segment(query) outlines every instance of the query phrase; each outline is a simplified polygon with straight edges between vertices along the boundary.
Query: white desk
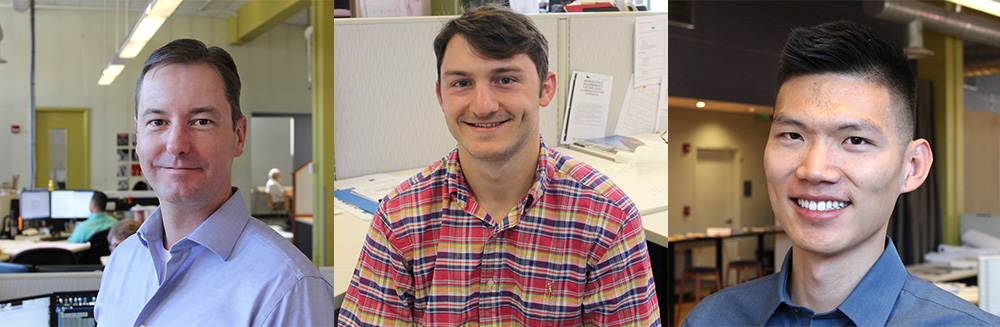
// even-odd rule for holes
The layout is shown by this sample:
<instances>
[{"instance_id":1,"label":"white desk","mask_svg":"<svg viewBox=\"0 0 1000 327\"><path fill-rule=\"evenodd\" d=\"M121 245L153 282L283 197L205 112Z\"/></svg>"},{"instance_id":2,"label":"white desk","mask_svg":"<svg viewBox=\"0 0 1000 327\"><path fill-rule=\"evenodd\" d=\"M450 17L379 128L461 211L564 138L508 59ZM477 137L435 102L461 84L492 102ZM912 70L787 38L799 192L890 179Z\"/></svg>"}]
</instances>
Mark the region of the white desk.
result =
<instances>
[{"instance_id":1,"label":"white desk","mask_svg":"<svg viewBox=\"0 0 1000 327\"><path fill-rule=\"evenodd\" d=\"M978 269L958 269L950 267L948 264L923 263L913 265L906 266L906 268L910 273L919 278L932 282L947 282L960 280L978 276Z\"/></svg>"},{"instance_id":2,"label":"white desk","mask_svg":"<svg viewBox=\"0 0 1000 327\"><path fill-rule=\"evenodd\" d=\"M631 198L640 211L647 240L666 247L668 246L668 214L666 205L667 165L665 161L628 164L620 163L558 146L557 151L589 164L609 177ZM334 240L335 253L333 286L336 295L335 308L339 308L354 272L366 236L370 226L370 221L355 216L346 211L335 215L334 220L335 229ZM638 138L657 151L667 152L667 145L657 135L649 134ZM647 196L650 185L662 185L662 198ZM388 173L395 176L412 176L424 168L418 168L403 171ZM338 199L334 206L342 206Z\"/></svg>"},{"instance_id":3,"label":"white desk","mask_svg":"<svg viewBox=\"0 0 1000 327\"><path fill-rule=\"evenodd\" d=\"M64 240L60 241L41 241L39 242L23 240L0 240L0 249L4 255L8 255L12 257L23 251L36 248L60 248L69 250L73 252L79 252L90 248L90 243L70 243Z\"/></svg>"}]
</instances>

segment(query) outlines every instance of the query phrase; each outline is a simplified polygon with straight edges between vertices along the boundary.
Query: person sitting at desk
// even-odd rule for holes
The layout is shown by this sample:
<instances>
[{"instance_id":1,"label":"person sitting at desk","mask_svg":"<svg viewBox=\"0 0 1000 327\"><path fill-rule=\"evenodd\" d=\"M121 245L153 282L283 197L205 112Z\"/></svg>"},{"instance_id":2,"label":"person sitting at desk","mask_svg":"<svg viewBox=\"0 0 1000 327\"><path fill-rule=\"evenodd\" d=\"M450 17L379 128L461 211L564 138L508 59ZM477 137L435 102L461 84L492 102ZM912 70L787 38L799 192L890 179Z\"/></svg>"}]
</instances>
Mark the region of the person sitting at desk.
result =
<instances>
[{"instance_id":1,"label":"person sitting at desk","mask_svg":"<svg viewBox=\"0 0 1000 327\"><path fill-rule=\"evenodd\" d=\"M272 168L268 173L268 180L265 186L265 192L270 195L272 203L276 211L284 208L285 198L285 194L284 189L280 183L281 174L280 170L276 168Z\"/></svg>"},{"instance_id":2,"label":"person sitting at desk","mask_svg":"<svg viewBox=\"0 0 1000 327\"><path fill-rule=\"evenodd\" d=\"M105 209L107 200L107 196L103 192L95 191L90 203L90 214L88 219L78 224L67 241L71 243L82 243L87 242L90 237L97 232L106 229L111 228L118 220L106 214Z\"/></svg>"},{"instance_id":3,"label":"person sitting at desk","mask_svg":"<svg viewBox=\"0 0 1000 327\"><path fill-rule=\"evenodd\" d=\"M119 244L130 236L136 233L141 225L141 222L131 219L124 219L114 224L111 228L108 234L109 249L112 253Z\"/></svg>"}]
</instances>

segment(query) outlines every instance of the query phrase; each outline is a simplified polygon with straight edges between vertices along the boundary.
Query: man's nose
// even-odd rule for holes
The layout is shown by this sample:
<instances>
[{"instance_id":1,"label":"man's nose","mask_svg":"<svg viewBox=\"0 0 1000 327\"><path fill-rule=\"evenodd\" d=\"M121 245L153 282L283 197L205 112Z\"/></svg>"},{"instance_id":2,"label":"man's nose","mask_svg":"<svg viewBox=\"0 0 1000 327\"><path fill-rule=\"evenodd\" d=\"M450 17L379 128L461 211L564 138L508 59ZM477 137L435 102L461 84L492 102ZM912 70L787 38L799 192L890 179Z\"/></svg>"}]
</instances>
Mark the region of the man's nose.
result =
<instances>
[{"instance_id":1,"label":"man's nose","mask_svg":"<svg viewBox=\"0 0 1000 327\"><path fill-rule=\"evenodd\" d=\"M800 179L808 181L812 184L829 183L835 183L840 179L841 175L838 165L838 159L834 148L818 143L810 144L796 171L796 176Z\"/></svg>"},{"instance_id":2,"label":"man's nose","mask_svg":"<svg viewBox=\"0 0 1000 327\"><path fill-rule=\"evenodd\" d=\"M478 117L485 117L499 110L499 105L497 101L495 92L490 86L478 85L475 90L475 97L473 98L473 102L470 106L471 111Z\"/></svg>"},{"instance_id":3,"label":"man's nose","mask_svg":"<svg viewBox=\"0 0 1000 327\"><path fill-rule=\"evenodd\" d=\"M172 125L167 135L166 148L169 153L175 156L182 156L187 154L190 152L191 140L190 130L185 126Z\"/></svg>"}]
</instances>

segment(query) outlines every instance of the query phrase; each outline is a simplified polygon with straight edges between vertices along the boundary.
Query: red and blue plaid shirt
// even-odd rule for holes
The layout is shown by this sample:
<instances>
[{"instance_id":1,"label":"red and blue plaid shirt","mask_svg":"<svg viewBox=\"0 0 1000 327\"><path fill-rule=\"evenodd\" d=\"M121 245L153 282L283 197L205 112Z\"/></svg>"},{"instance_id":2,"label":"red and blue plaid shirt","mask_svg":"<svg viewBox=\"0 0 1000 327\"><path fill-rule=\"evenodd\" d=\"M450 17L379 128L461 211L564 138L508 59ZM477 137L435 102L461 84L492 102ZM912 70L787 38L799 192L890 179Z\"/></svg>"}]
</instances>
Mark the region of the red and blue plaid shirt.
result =
<instances>
[{"instance_id":1,"label":"red and blue plaid shirt","mask_svg":"<svg viewBox=\"0 0 1000 327\"><path fill-rule=\"evenodd\" d=\"M340 326L389 326L404 325L437 326L581 326L660 326L659 312L643 229L638 211L632 201L604 175L589 166L550 149L542 141L535 182L520 203L501 219L491 219L472 195L459 165L457 149L398 187L383 200L375 215L340 314Z\"/></svg>"}]
</instances>

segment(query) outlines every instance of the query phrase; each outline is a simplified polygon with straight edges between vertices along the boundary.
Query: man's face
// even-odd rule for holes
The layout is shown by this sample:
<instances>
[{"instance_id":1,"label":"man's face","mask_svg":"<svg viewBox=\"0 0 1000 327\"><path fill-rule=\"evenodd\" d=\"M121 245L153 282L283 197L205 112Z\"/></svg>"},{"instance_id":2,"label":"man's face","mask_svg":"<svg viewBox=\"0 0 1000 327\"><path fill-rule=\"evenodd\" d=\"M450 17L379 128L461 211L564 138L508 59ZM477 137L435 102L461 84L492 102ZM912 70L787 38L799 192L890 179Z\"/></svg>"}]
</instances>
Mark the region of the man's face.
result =
<instances>
[{"instance_id":1,"label":"man's face","mask_svg":"<svg viewBox=\"0 0 1000 327\"><path fill-rule=\"evenodd\" d=\"M462 151L479 160L497 162L506 160L516 153L538 143L530 142L538 139L538 106L547 106L555 93L555 74L548 73L544 82L539 82L537 70L532 60L525 53L504 59L493 59L485 58L476 53L462 35L455 35L447 45L440 68L441 75L437 87L437 94L449 129Z\"/></svg>"},{"instance_id":2,"label":"man's face","mask_svg":"<svg viewBox=\"0 0 1000 327\"><path fill-rule=\"evenodd\" d=\"M232 124L230 106L225 96L225 87L219 74L210 66L203 64L174 64L154 68L144 76L136 120L137 141L136 149L144 175L158 195L160 201L179 203L199 203L205 201L216 201L220 194L229 194L232 160L242 154L245 139L246 123L245 118L240 119L234 132Z\"/></svg>"},{"instance_id":3,"label":"man's face","mask_svg":"<svg viewBox=\"0 0 1000 327\"><path fill-rule=\"evenodd\" d=\"M836 74L796 76L782 85L777 96L774 117L765 151L764 162L770 200L777 218L797 247L814 254L833 255L843 253L868 242L881 242L898 194L917 188L923 179L914 185L908 182L907 175L911 168L906 158L911 155L914 142L900 142L890 94L885 87L858 77Z\"/></svg>"}]
</instances>

